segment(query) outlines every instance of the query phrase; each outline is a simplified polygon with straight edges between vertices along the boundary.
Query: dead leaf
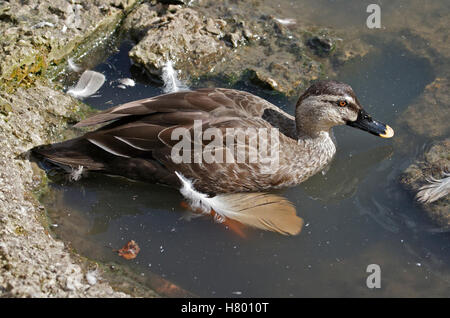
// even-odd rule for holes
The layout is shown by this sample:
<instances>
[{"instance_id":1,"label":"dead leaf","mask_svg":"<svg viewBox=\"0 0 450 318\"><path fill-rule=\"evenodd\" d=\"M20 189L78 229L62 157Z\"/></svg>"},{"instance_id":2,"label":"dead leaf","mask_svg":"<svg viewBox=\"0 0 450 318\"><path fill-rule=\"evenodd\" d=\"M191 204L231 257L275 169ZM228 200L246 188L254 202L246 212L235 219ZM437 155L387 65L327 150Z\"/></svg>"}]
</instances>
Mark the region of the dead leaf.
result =
<instances>
[{"instance_id":1,"label":"dead leaf","mask_svg":"<svg viewBox=\"0 0 450 318\"><path fill-rule=\"evenodd\" d=\"M120 256L128 260L136 258L137 254L139 253L140 249L136 242L133 240L131 240L121 249L117 251L119 256Z\"/></svg>"}]
</instances>

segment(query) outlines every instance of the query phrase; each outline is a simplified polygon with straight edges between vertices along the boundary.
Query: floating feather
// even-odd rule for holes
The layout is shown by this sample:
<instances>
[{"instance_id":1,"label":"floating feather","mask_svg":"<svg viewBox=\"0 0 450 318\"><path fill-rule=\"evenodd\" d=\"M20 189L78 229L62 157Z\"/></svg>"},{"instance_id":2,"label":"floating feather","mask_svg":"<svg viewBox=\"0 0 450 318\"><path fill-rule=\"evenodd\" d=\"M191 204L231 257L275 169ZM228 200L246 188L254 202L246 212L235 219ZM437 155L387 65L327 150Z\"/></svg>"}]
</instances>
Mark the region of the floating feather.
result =
<instances>
[{"instance_id":1,"label":"floating feather","mask_svg":"<svg viewBox=\"0 0 450 318\"><path fill-rule=\"evenodd\" d=\"M288 19L275 18L275 20L279 23L283 25L291 25L296 24L296 20L295 19L287 18Z\"/></svg>"},{"instance_id":2,"label":"floating feather","mask_svg":"<svg viewBox=\"0 0 450 318\"><path fill-rule=\"evenodd\" d=\"M86 70L81 76L78 82L74 88L69 89L67 93L71 95L76 98L83 98L88 97L96 93L100 87L104 84L105 80L105 76L103 74L90 70Z\"/></svg>"},{"instance_id":3,"label":"floating feather","mask_svg":"<svg viewBox=\"0 0 450 318\"><path fill-rule=\"evenodd\" d=\"M213 210L216 221L222 222L227 218L237 221L243 224L262 229L277 232L286 235L295 235L300 232L303 224L303 220L297 216L294 206L287 199L273 194L265 193L244 193L222 194L211 197L195 190L193 183L177 171L176 174L182 183L180 191L183 196L188 200L192 209L201 211L206 214L210 214Z\"/></svg>"},{"instance_id":4,"label":"floating feather","mask_svg":"<svg viewBox=\"0 0 450 318\"><path fill-rule=\"evenodd\" d=\"M118 80L119 83L126 86L134 87L136 83L135 82L133 79L129 78L122 78Z\"/></svg>"},{"instance_id":5,"label":"floating feather","mask_svg":"<svg viewBox=\"0 0 450 318\"><path fill-rule=\"evenodd\" d=\"M69 58L68 61L68 65L71 70L75 72L80 72L82 71L82 67L81 67L74 62L72 58Z\"/></svg>"},{"instance_id":6,"label":"floating feather","mask_svg":"<svg viewBox=\"0 0 450 318\"><path fill-rule=\"evenodd\" d=\"M169 60L164 66L162 70L162 79L164 83L164 85L163 89L165 93L178 92L178 91L189 90L189 89L186 85L179 81L178 76L177 78L177 73L173 67L173 63Z\"/></svg>"},{"instance_id":7,"label":"floating feather","mask_svg":"<svg viewBox=\"0 0 450 318\"><path fill-rule=\"evenodd\" d=\"M424 203L430 203L436 201L441 198L444 197L450 193L450 173L445 172L443 179L438 179L431 177L426 179L429 184L422 186L416 196L418 201Z\"/></svg>"}]
</instances>

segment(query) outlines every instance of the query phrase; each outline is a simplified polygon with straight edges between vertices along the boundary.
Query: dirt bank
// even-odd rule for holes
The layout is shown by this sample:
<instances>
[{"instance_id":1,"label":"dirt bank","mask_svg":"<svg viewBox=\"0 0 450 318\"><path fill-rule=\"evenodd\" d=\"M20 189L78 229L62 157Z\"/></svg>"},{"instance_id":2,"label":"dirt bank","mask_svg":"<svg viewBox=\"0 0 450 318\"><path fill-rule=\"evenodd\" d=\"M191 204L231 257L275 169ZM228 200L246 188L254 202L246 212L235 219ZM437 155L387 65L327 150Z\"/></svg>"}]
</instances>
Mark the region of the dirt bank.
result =
<instances>
[{"instance_id":1,"label":"dirt bank","mask_svg":"<svg viewBox=\"0 0 450 318\"><path fill-rule=\"evenodd\" d=\"M77 4L62 0L54 1L13 1L0 1L0 115L0 209L0 297L126 297L124 293L114 291L109 284L98 277L95 283L91 278L89 283L85 272L79 264L78 258L72 255L63 243L52 238L45 229L45 212L33 193L36 188L45 186L45 175L22 154L37 145L58 140L68 123L78 120L87 107L60 91L53 88L48 77L62 67L69 54L95 42L114 30L120 20L135 1L84 1Z\"/></svg>"}]
</instances>

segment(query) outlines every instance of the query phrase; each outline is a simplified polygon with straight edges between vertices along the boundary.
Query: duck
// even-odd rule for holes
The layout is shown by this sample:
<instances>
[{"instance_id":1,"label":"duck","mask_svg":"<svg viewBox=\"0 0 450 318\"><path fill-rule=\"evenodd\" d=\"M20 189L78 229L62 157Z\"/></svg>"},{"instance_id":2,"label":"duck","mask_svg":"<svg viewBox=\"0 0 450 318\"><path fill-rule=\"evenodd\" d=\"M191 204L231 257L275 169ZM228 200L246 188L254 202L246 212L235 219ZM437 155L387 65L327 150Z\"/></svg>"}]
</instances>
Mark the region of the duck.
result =
<instances>
[{"instance_id":1,"label":"duck","mask_svg":"<svg viewBox=\"0 0 450 318\"><path fill-rule=\"evenodd\" d=\"M291 115L264 99L248 92L225 88L208 88L170 93L125 103L98 113L77 123L74 127L87 127L94 126L98 128L74 139L33 148L31 153L41 160L47 161L70 172L97 172L124 177L134 180L165 185L179 189L192 209L212 214L218 222L229 219L258 228L275 231L284 234L298 234L303 223L302 219L296 215L295 207L286 199L270 192L300 184L329 165L337 150L331 128L341 125L347 125L383 138L393 138L394 132L390 126L374 119L364 110L350 85L338 81L322 80L314 83L300 96L295 106L295 116ZM244 154L236 160L237 148Z\"/></svg>"}]
</instances>

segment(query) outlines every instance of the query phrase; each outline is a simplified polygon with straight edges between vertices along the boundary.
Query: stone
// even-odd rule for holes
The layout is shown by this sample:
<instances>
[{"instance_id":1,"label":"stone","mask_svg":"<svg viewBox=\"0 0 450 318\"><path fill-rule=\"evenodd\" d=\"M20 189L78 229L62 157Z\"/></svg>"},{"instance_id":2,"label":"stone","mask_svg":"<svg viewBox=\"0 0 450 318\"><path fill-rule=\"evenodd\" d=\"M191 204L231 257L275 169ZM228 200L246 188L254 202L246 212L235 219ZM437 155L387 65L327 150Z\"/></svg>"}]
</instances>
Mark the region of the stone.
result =
<instances>
[{"instance_id":1,"label":"stone","mask_svg":"<svg viewBox=\"0 0 450 318\"><path fill-rule=\"evenodd\" d=\"M426 152L405 170L400 179L401 184L415 195L422 186L429 183L427 180L431 177L438 179L442 179L444 172L450 172L450 138L448 138L435 144ZM450 196L446 196L432 203L423 203L417 202L431 218L440 226L444 229L450 229Z\"/></svg>"},{"instance_id":2,"label":"stone","mask_svg":"<svg viewBox=\"0 0 450 318\"><path fill-rule=\"evenodd\" d=\"M184 8L172 13L168 13L159 20L156 25L151 21L149 22L153 25L147 24L148 20L143 15L144 21L138 20L137 25L146 24L148 30L141 40L129 53L131 59L152 75L160 76L164 65L170 60L174 63L177 69L181 69L191 77L195 77L208 71L226 50L225 45L219 40L215 34L205 30L205 25L206 19L195 11L189 8ZM150 7L145 4L136 11L146 10L157 10L157 7ZM130 18L135 18L138 14L132 14ZM124 22L128 25L131 23Z\"/></svg>"},{"instance_id":3,"label":"stone","mask_svg":"<svg viewBox=\"0 0 450 318\"><path fill-rule=\"evenodd\" d=\"M215 35L220 35L221 33L221 31L217 25L216 21L215 20L211 18L207 18L206 27L205 25L205 30Z\"/></svg>"},{"instance_id":4,"label":"stone","mask_svg":"<svg viewBox=\"0 0 450 318\"><path fill-rule=\"evenodd\" d=\"M435 137L448 136L450 132L450 82L448 78L441 78L437 77L433 82L426 86L424 91L403 113L399 120L399 122L404 124L416 134L428 137Z\"/></svg>"},{"instance_id":5,"label":"stone","mask_svg":"<svg viewBox=\"0 0 450 318\"><path fill-rule=\"evenodd\" d=\"M315 54L320 57L324 57L329 56L334 47L334 43L333 42L330 38L322 36L316 36L309 38L306 43L308 47L312 49L314 53Z\"/></svg>"},{"instance_id":6,"label":"stone","mask_svg":"<svg viewBox=\"0 0 450 318\"><path fill-rule=\"evenodd\" d=\"M227 33L224 37L225 42L231 47L234 48L238 47L240 44L244 42L242 38L242 35L238 32L235 32L231 33Z\"/></svg>"}]
</instances>

